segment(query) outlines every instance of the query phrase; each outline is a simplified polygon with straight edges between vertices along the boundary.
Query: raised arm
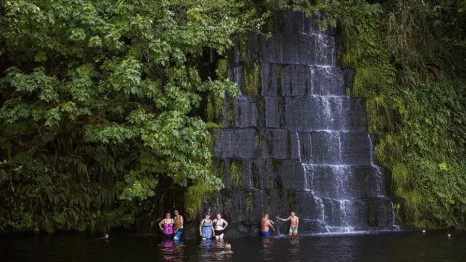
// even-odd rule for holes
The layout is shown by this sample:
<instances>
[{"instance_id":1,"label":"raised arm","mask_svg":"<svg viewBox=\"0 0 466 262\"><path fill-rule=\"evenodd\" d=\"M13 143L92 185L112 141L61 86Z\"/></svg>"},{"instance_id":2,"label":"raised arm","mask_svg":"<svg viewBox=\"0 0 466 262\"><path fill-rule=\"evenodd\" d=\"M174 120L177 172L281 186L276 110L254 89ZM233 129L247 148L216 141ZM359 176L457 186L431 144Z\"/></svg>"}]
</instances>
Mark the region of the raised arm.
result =
<instances>
[{"instance_id":1,"label":"raised arm","mask_svg":"<svg viewBox=\"0 0 466 262\"><path fill-rule=\"evenodd\" d=\"M291 217L289 217L285 219L283 219L277 216L276 218L282 221L286 221L290 220Z\"/></svg>"},{"instance_id":2,"label":"raised arm","mask_svg":"<svg viewBox=\"0 0 466 262\"><path fill-rule=\"evenodd\" d=\"M276 232L275 229L272 224L274 223L270 220L268 221L269 227L274 231L272 232Z\"/></svg>"}]
</instances>

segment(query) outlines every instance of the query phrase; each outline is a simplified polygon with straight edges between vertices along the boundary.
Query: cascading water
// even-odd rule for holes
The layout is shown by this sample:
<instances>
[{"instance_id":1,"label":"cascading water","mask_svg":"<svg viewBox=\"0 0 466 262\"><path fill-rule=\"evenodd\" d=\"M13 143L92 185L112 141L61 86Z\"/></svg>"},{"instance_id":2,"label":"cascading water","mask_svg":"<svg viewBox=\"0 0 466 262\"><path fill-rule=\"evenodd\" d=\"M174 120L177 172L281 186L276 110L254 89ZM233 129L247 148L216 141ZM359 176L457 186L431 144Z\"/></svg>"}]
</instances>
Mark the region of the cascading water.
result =
<instances>
[{"instance_id":1,"label":"cascading water","mask_svg":"<svg viewBox=\"0 0 466 262\"><path fill-rule=\"evenodd\" d=\"M226 188L214 197L215 201L204 204L212 211L220 211L233 222L230 234L247 235L256 234L259 229L257 223L263 214L286 216L293 209L301 219L300 232L311 233L348 232L376 229L394 229L393 204L385 194L382 170L374 163L372 135L367 134L364 103L361 99L345 95L345 75L345 71L335 67L335 40L333 36L320 30L315 22L318 17L308 18L302 13L290 12L282 19L277 15L271 38L251 34L238 41L235 47L234 57L229 70L229 79L234 80L242 91L240 97L226 100L223 107L224 127L214 130L214 160L223 170Z\"/></svg>"}]
</instances>

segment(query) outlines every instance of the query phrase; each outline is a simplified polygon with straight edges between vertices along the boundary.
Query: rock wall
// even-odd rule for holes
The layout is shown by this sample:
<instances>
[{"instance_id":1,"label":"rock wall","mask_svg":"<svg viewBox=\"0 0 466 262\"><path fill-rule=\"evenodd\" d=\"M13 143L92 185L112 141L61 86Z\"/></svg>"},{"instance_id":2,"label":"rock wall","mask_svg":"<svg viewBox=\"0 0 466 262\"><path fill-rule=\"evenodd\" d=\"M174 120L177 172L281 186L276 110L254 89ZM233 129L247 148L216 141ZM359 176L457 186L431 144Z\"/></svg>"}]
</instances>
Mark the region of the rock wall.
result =
<instances>
[{"instance_id":1,"label":"rock wall","mask_svg":"<svg viewBox=\"0 0 466 262\"><path fill-rule=\"evenodd\" d=\"M226 99L223 104L223 128L214 130L214 161L224 177L225 189L205 201L204 209L214 213L220 211L232 225L227 234L231 237L237 236L258 235L260 218L266 213L275 216L287 217L293 209L301 219L300 233L348 232L363 230L392 228L394 224L393 204L385 195L382 171L373 161L372 137L367 133L364 102L358 98L344 95L351 82L351 72L335 67L335 37L327 32L322 32L317 25L318 16L308 17L301 13L290 12L275 18L271 37L251 34L239 38L236 45L234 58L229 67L229 78L237 83L241 91L240 97ZM286 232L287 224L279 223L280 232Z\"/></svg>"}]
</instances>

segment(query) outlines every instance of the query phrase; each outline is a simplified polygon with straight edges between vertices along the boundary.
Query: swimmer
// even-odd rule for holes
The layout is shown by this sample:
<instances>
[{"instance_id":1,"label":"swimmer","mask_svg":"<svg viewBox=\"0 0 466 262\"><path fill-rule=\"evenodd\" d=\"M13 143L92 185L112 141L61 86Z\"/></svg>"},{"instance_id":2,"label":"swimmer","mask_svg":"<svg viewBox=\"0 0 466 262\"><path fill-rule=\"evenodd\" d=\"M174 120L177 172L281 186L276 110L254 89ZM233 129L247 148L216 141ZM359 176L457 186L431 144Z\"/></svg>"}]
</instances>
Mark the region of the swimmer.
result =
<instances>
[{"instance_id":1,"label":"swimmer","mask_svg":"<svg viewBox=\"0 0 466 262\"><path fill-rule=\"evenodd\" d=\"M227 253L232 253L234 252L230 249L232 249L231 244L226 244L224 248L224 252Z\"/></svg>"},{"instance_id":2,"label":"swimmer","mask_svg":"<svg viewBox=\"0 0 466 262\"><path fill-rule=\"evenodd\" d=\"M232 248L230 244L225 244L223 251L220 251L215 253L216 255L231 254L234 252L231 250Z\"/></svg>"}]
</instances>

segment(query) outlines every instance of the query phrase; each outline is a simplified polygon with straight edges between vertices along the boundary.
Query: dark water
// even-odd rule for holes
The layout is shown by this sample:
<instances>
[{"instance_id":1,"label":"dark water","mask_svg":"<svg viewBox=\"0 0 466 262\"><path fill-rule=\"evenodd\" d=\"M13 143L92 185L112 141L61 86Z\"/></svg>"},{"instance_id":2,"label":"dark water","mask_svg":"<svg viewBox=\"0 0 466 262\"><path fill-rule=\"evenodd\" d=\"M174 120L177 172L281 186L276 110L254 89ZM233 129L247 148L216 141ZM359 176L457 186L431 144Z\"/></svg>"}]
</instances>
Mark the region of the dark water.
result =
<instances>
[{"instance_id":1,"label":"dark water","mask_svg":"<svg viewBox=\"0 0 466 262\"><path fill-rule=\"evenodd\" d=\"M291 261L466 261L466 232L459 232L453 233L451 238L447 238L447 231L423 233L413 232L389 233L381 234L285 237L268 239L250 238L224 240L232 245L234 253L230 254L221 253L224 243L213 241L203 242L191 240L178 242L168 241L163 241L157 238L140 235L114 234L109 240L99 240L90 237L78 235L66 235L42 237L36 236L18 236L0 237L0 261L165 261Z\"/></svg>"}]
</instances>

